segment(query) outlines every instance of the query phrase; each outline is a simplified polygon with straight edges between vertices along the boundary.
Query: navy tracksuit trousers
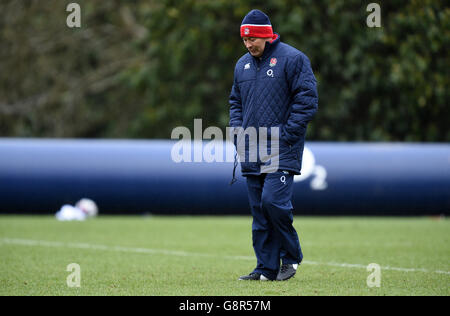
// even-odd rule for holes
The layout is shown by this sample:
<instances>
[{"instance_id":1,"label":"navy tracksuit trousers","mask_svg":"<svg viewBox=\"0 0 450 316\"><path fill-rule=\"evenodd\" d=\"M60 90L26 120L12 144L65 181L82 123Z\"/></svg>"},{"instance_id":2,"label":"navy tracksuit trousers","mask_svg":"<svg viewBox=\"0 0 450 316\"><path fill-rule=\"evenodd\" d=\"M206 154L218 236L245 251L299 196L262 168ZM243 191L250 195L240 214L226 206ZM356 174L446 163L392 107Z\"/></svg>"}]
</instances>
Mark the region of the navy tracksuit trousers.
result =
<instances>
[{"instance_id":1,"label":"navy tracksuit trousers","mask_svg":"<svg viewBox=\"0 0 450 316\"><path fill-rule=\"evenodd\" d=\"M247 184L250 208L253 216L252 233L253 245L257 260L257 266L254 271L263 274L268 278L275 279L278 273L280 266L280 260L285 264L296 264L301 262L303 257L297 233L293 226L293 209L291 201L293 189L293 175L280 171L274 173L262 174L258 176L250 175L247 176Z\"/></svg>"}]
</instances>

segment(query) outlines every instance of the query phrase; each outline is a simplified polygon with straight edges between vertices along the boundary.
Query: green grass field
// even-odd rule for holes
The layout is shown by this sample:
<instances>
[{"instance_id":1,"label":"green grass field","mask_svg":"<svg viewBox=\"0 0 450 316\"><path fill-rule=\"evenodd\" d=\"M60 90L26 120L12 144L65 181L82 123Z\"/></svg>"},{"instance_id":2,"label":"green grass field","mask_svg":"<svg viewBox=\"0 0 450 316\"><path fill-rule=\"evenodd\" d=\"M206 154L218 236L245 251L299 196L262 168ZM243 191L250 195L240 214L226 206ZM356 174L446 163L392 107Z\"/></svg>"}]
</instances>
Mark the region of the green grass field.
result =
<instances>
[{"instance_id":1,"label":"green grass field","mask_svg":"<svg viewBox=\"0 0 450 316\"><path fill-rule=\"evenodd\" d=\"M103 216L84 222L58 222L51 216L0 216L0 295L160 295L217 296L367 295L450 295L450 223L447 219L419 218L337 217L296 217L294 222L300 238L305 259L294 278L285 282L246 282L237 280L239 276L250 272L256 264L251 241L251 217L173 217ZM372 262L381 265L381 286L369 288L366 281L370 273L365 267ZM71 273L66 270L69 263L77 263L80 267L80 287L68 287L66 280Z\"/></svg>"}]
</instances>

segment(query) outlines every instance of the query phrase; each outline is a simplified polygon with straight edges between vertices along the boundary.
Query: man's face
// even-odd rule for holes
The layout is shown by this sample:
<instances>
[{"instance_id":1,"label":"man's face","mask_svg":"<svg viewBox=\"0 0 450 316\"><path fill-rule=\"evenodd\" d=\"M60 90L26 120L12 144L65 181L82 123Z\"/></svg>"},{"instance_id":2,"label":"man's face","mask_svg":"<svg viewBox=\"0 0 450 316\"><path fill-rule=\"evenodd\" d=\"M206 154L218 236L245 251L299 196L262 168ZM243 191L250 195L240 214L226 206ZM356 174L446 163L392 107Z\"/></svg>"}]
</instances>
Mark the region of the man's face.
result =
<instances>
[{"instance_id":1,"label":"man's face","mask_svg":"<svg viewBox=\"0 0 450 316\"><path fill-rule=\"evenodd\" d=\"M253 57L261 57L264 51L266 41L271 39L262 38L248 37L243 37L243 42L247 49Z\"/></svg>"}]
</instances>

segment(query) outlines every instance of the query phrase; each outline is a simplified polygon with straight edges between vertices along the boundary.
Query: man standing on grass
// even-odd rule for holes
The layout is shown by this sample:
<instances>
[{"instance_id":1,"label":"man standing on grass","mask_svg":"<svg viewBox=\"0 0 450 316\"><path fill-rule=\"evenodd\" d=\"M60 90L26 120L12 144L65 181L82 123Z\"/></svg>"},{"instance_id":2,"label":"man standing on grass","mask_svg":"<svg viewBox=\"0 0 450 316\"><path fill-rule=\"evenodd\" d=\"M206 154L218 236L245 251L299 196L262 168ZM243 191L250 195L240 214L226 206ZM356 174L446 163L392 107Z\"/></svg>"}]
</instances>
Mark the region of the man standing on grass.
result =
<instances>
[{"instance_id":1,"label":"man standing on grass","mask_svg":"<svg viewBox=\"0 0 450 316\"><path fill-rule=\"evenodd\" d=\"M293 207L291 202L294 175L300 174L304 143L307 125L317 111L318 101L315 78L308 58L300 51L280 41L280 36L272 31L272 26L268 16L258 10L252 10L243 19L240 29L240 33L248 52L240 58L235 67L233 88L229 99L230 107L230 126L236 128L254 128L259 132L261 127L267 128L268 144L279 146L277 151L269 145L271 152L277 153L278 169L269 171L263 169L268 164L259 157L259 139L255 142L241 137L245 144L245 156L240 154L242 174L247 180L249 202L253 218L252 231L253 245L257 260L257 267L248 275L242 276L238 280L286 280L294 276L303 257L297 233L293 226ZM256 161L246 161L246 157L250 156L249 147L258 149L258 157ZM279 140L274 141L271 131L273 127L278 128Z\"/></svg>"}]
</instances>

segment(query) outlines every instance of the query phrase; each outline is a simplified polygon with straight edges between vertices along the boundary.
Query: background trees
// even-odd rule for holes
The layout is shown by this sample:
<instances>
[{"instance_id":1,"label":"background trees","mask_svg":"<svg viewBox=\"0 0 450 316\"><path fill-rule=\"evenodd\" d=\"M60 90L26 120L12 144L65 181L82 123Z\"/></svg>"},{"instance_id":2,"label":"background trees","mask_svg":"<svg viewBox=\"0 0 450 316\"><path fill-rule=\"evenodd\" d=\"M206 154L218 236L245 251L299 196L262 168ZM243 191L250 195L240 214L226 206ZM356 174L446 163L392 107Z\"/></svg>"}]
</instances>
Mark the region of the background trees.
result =
<instances>
[{"instance_id":1,"label":"background trees","mask_svg":"<svg viewBox=\"0 0 450 316\"><path fill-rule=\"evenodd\" d=\"M194 118L203 118L203 126L228 126L228 100L235 62L246 51L239 36L239 26L245 14L253 8L258 8L269 14L275 31L280 34L283 41L300 49L310 58L319 84L319 111L308 132L308 140L423 141L450 141L449 116L450 59L447 51L450 46L450 10L442 1L424 0L400 1L381 1L382 28L369 28L366 24L366 7L371 1L344 0L328 1L306 0L271 0L261 1L200 0L172 1L168 0L104 1L79 0L82 12L82 28L72 30L66 26L66 5L72 1L49 0L43 1L20 1L6 0L0 2L0 136L49 137L169 138L172 128L181 125L192 127Z\"/></svg>"}]
</instances>

